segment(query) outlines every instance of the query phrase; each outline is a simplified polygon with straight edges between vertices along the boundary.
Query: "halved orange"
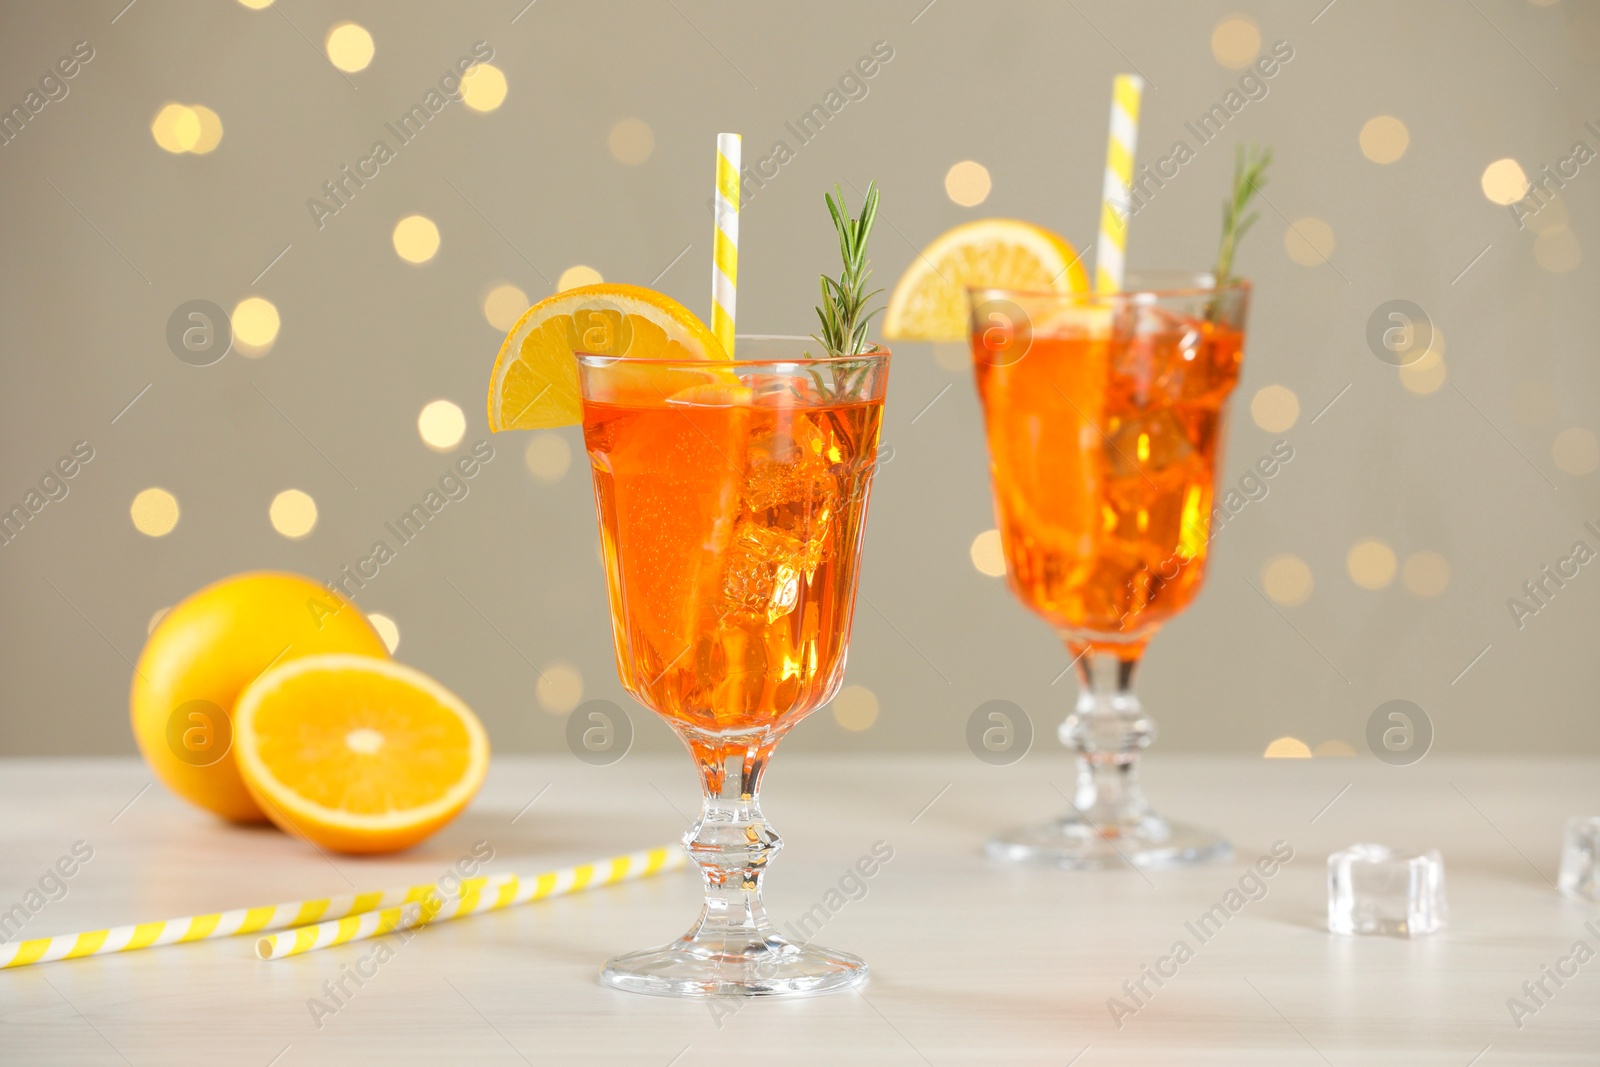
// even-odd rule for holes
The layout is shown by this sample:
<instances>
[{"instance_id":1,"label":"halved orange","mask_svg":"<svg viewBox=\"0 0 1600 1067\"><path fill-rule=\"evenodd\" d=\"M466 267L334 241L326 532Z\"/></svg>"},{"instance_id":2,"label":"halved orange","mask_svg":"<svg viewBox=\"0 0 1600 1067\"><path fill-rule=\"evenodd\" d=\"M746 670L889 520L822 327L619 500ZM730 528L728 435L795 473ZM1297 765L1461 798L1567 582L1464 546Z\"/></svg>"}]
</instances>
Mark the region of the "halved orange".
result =
<instances>
[{"instance_id":1,"label":"halved orange","mask_svg":"<svg viewBox=\"0 0 1600 1067\"><path fill-rule=\"evenodd\" d=\"M644 359L725 360L730 358L704 324L691 312L667 296L642 287L608 283L573 288L550 297L531 307L508 333L494 364L488 396L488 420L491 430L534 429L573 425L582 421L575 351Z\"/></svg>"},{"instance_id":2,"label":"halved orange","mask_svg":"<svg viewBox=\"0 0 1600 1067\"><path fill-rule=\"evenodd\" d=\"M1063 237L1032 224L1012 219L983 219L960 225L939 236L914 259L893 290L886 314L883 334L888 338L948 341L965 340L968 332L969 312L967 287L992 288L1043 292L1088 293L1088 276L1079 254Z\"/></svg>"},{"instance_id":3,"label":"halved orange","mask_svg":"<svg viewBox=\"0 0 1600 1067\"><path fill-rule=\"evenodd\" d=\"M488 768L489 746L479 719L459 698L426 674L392 661L344 654L310 656L284 663L260 675L244 690L234 711L235 749L243 781L269 818L281 828L331 850L353 853L389 852L415 845L456 816L479 790Z\"/></svg>"}]
</instances>

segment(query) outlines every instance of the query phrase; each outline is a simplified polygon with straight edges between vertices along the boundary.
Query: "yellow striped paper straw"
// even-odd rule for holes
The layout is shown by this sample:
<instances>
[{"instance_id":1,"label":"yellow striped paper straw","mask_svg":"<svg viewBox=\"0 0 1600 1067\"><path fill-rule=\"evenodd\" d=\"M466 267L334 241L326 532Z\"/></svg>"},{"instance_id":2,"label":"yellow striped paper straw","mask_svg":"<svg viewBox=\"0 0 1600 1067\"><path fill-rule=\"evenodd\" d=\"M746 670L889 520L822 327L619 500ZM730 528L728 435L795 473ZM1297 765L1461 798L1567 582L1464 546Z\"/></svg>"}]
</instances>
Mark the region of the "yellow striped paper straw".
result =
<instances>
[{"instance_id":1,"label":"yellow striped paper straw","mask_svg":"<svg viewBox=\"0 0 1600 1067\"><path fill-rule=\"evenodd\" d=\"M1096 291L1104 293L1121 292L1124 282L1128 220L1132 211L1131 192L1141 99L1144 82L1138 75L1120 74L1114 78L1108 149L1103 184L1102 207L1096 251Z\"/></svg>"},{"instance_id":2,"label":"yellow striped paper straw","mask_svg":"<svg viewBox=\"0 0 1600 1067\"><path fill-rule=\"evenodd\" d=\"M335 919L403 904L421 902L438 893L435 883L426 884L326 898L318 898L116 927L108 929L26 940L0 946L0 969L88 956L286 928L326 919ZM500 875L463 880L461 892L473 891L510 876Z\"/></svg>"},{"instance_id":3,"label":"yellow striped paper straw","mask_svg":"<svg viewBox=\"0 0 1600 1067\"><path fill-rule=\"evenodd\" d=\"M680 846L672 845L520 878L512 876L491 884L466 887L458 898L447 901L435 897L272 934L259 939L255 948L259 959L274 960L379 936L397 930L408 930L481 912L491 911L587 889L610 885L685 867L688 855Z\"/></svg>"},{"instance_id":4,"label":"yellow striped paper straw","mask_svg":"<svg viewBox=\"0 0 1600 1067\"><path fill-rule=\"evenodd\" d=\"M740 183L741 136L733 133L718 133L717 143L713 289L712 331L730 358L734 355Z\"/></svg>"}]
</instances>

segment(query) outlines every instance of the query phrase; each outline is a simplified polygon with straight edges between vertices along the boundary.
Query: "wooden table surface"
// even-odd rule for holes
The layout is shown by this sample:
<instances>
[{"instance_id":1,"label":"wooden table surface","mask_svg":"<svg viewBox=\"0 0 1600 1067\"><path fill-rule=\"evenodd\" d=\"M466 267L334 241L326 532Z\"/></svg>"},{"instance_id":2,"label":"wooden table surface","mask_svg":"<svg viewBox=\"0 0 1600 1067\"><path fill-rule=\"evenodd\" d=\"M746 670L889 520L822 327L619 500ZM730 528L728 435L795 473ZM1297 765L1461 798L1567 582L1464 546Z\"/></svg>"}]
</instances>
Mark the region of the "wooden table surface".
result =
<instances>
[{"instance_id":1,"label":"wooden table surface","mask_svg":"<svg viewBox=\"0 0 1600 1067\"><path fill-rule=\"evenodd\" d=\"M1600 809L1600 760L1427 760L1397 769L1370 759L1273 760L1160 756L1147 760L1147 790L1161 809L1228 831L1237 849L1233 863L1180 871L1082 873L1001 868L980 853L987 831L1056 810L1071 769L1064 755L1038 751L1013 768L992 768L966 756L873 758L780 752L766 783L765 810L788 843L769 876L768 905L780 926L821 904L838 904L815 940L866 957L873 975L863 991L792 1001L688 1002L628 995L598 985L605 956L665 941L685 930L698 908L698 879L682 872L427 929L377 963L370 942L266 964L246 937L0 971L0 1062L92 1064L532 1063L663 1067L703 1062L928 1064L1405 1065L1600 1064L1600 956L1537 1004L1522 989L1583 941L1600 952L1600 906L1567 901L1554 889L1564 817ZM588 767L569 757L499 758L475 806L432 840L399 858L330 858L273 830L229 828L173 799L136 760L0 761L0 914L12 907L80 840L94 853L19 933L27 937L434 879L483 840L495 849L490 871L531 871L676 840L698 804L687 757L634 754L607 768ZM1331 937L1325 930L1325 863L1329 851L1363 840L1443 850L1452 918L1446 932L1418 940ZM1202 942L1189 927L1280 840L1295 854L1221 930ZM1136 1005L1122 988L1184 940L1193 954L1134 1012L1114 1021L1108 1000ZM852 865L881 841L894 851L872 879L830 898ZM323 984L344 977L349 995L330 999ZM1538 1010L1513 1020L1510 997Z\"/></svg>"}]
</instances>

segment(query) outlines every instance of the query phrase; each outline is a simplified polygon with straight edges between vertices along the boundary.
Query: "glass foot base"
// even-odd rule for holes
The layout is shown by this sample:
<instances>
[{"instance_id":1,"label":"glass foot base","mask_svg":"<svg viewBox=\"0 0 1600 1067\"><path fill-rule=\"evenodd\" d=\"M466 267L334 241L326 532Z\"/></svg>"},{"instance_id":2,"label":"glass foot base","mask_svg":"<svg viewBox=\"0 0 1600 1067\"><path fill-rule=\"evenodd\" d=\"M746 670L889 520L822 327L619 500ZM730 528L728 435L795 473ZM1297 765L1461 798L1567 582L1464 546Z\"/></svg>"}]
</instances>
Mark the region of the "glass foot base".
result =
<instances>
[{"instance_id":1,"label":"glass foot base","mask_svg":"<svg viewBox=\"0 0 1600 1067\"><path fill-rule=\"evenodd\" d=\"M1009 831L987 841L986 854L998 861L1073 869L1107 869L1131 865L1147 869L1182 867L1226 859L1232 854L1231 845L1216 833L1150 816L1131 825L1100 827L1072 815L1043 824Z\"/></svg>"},{"instance_id":2,"label":"glass foot base","mask_svg":"<svg viewBox=\"0 0 1600 1067\"><path fill-rule=\"evenodd\" d=\"M807 945L799 945L773 933L761 941L732 944L685 939L657 948L644 950L608 960L601 974L601 982L614 988L651 995L695 998L753 996L798 996L819 994L851 988L864 982L868 973L867 963L856 956Z\"/></svg>"}]
</instances>

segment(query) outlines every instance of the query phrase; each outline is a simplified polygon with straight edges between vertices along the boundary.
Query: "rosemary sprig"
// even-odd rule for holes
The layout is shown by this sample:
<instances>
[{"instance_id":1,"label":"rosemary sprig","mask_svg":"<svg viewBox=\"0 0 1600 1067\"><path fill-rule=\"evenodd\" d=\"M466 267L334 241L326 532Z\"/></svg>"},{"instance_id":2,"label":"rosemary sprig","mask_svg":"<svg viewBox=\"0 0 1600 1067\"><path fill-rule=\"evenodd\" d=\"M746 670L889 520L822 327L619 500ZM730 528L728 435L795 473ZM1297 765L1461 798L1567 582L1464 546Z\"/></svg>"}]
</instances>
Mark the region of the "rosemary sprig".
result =
<instances>
[{"instance_id":1,"label":"rosemary sprig","mask_svg":"<svg viewBox=\"0 0 1600 1067\"><path fill-rule=\"evenodd\" d=\"M860 355L867 347L866 335L870 319L882 309L865 310L867 302L884 290L865 291L870 272L866 253L868 241L878 208L878 192L874 182L869 184L859 218L850 217L841 188L836 183L837 202L833 195L825 194L825 200L838 236L843 268L837 281L825 274L820 277L822 304L815 309L820 322L821 334L811 336L833 357Z\"/></svg>"},{"instance_id":2,"label":"rosemary sprig","mask_svg":"<svg viewBox=\"0 0 1600 1067\"><path fill-rule=\"evenodd\" d=\"M1237 244L1259 216L1256 212L1246 212L1254 196L1266 183L1266 171L1272 159L1272 149L1240 145L1237 150L1232 195L1223 205L1222 235L1214 272L1216 286L1221 287L1235 280L1232 271Z\"/></svg>"}]
</instances>

